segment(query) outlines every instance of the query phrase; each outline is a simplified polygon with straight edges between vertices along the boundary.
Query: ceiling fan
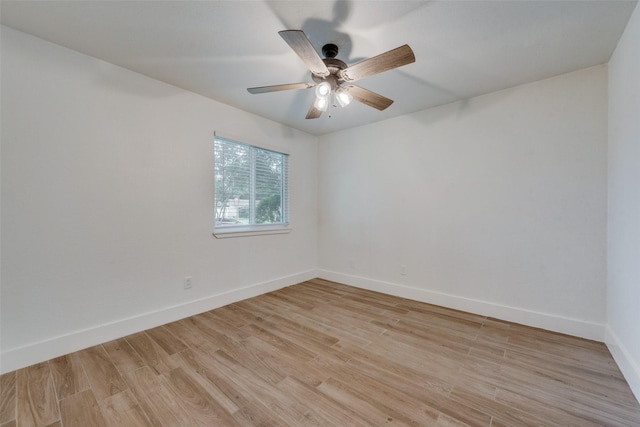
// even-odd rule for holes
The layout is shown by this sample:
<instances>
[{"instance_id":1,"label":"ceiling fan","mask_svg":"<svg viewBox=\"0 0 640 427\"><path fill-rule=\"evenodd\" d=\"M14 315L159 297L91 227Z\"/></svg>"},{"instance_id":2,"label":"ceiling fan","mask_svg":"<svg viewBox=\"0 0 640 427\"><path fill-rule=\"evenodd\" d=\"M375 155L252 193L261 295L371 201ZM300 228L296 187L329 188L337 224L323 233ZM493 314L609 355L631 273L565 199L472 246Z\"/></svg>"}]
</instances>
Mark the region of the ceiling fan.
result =
<instances>
[{"instance_id":1,"label":"ceiling fan","mask_svg":"<svg viewBox=\"0 0 640 427\"><path fill-rule=\"evenodd\" d=\"M406 65L415 62L415 57L411 47L405 45L349 66L344 62L336 58L338 51L338 46L330 43L323 46L322 53L326 58L322 59L302 30L285 30L278 33L284 39L310 70L312 79L315 84L305 82L248 88L248 92L256 94L287 90L306 89L315 87L316 97L307 114L305 119L314 119L319 117L326 111L333 93L338 104L343 107L347 105L354 99L381 111L392 105L393 100L376 93L350 83L366 77Z\"/></svg>"}]
</instances>

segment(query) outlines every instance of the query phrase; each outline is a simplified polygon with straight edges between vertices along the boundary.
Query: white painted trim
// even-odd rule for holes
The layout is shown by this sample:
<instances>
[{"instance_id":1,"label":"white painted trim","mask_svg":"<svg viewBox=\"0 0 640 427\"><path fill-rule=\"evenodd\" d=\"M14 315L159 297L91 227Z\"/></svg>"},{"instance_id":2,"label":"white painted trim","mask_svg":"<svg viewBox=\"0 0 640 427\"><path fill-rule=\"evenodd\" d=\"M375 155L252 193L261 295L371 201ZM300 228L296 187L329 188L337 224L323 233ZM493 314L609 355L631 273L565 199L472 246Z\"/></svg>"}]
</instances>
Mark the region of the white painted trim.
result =
<instances>
[{"instance_id":1,"label":"white painted trim","mask_svg":"<svg viewBox=\"0 0 640 427\"><path fill-rule=\"evenodd\" d=\"M5 373L89 347L239 301L273 291L318 277L352 286L495 318L603 342L605 335L604 325L511 307L387 282L320 269L307 271L211 296L201 299L165 308L154 312L146 313L99 326L81 330L18 348L8 350L1 353L0 373ZM637 363L633 360L612 331L607 328L607 344L637 397L640 393L640 370Z\"/></svg>"},{"instance_id":2,"label":"white painted trim","mask_svg":"<svg viewBox=\"0 0 640 427\"><path fill-rule=\"evenodd\" d=\"M244 228L226 229L220 229L213 232L213 236L219 239L225 238L244 237L266 235L283 234L290 233L293 229L287 226L284 227L280 226L272 228L266 228L262 229L249 227Z\"/></svg>"},{"instance_id":3,"label":"white painted trim","mask_svg":"<svg viewBox=\"0 0 640 427\"><path fill-rule=\"evenodd\" d=\"M156 311L142 314L94 327L75 331L71 333L2 352L0 358L0 373L5 373L96 345L184 318L289 286L317 277L317 269L303 272L229 291L173 306Z\"/></svg>"},{"instance_id":4,"label":"white painted trim","mask_svg":"<svg viewBox=\"0 0 640 427\"><path fill-rule=\"evenodd\" d=\"M516 323L570 335L598 341L604 341L605 325L591 322L538 312L516 307L502 305L485 301L471 299L459 296L392 283L320 269L318 274L321 278L361 288L419 301Z\"/></svg>"},{"instance_id":5,"label":"white painted trim","mask_svg":"<svg viewBox=\"0 0 640 427\"><path fill-rule=\"evenodd\" d=\"M607 325L605 333L605 342L628 384L639 403L640 403L640 361L636 361L620 340L614 331Z\"/></svg>"}]
</instances>

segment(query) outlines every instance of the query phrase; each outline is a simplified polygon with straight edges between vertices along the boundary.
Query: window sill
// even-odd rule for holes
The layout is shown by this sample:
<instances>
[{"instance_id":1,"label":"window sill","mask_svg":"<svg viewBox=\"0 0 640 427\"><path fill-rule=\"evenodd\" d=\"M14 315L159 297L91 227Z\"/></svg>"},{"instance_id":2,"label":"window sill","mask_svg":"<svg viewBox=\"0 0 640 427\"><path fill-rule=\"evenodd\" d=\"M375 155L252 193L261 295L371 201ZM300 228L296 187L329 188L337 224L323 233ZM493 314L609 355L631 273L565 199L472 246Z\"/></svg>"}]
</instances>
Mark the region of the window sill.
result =
<instances>
[{"instance_id":1,"label":"window sill","mask_svg":"<svg viewBox=\"0 0 640 427\"><path fill-rule=\"evenodd\" d=\"M218 239L239 237L258 236L264 235L285 234L291 232L292 228L288 226L278 226L274 227L257 228L251 227L233 227L215 230L212 235Z\"/></svg>"}]
</instances>

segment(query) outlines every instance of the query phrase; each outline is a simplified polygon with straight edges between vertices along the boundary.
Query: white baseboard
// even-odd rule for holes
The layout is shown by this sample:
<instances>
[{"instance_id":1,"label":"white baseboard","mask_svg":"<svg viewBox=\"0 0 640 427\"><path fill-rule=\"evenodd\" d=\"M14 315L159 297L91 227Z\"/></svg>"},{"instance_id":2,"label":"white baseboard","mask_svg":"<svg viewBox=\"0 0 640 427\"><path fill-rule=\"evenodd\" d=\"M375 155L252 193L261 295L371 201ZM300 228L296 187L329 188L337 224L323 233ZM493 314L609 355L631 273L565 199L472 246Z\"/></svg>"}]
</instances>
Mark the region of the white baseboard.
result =
<instances>
[{"instance_id":1,"label":"white baseboard","mask_svg":"<svg viewBox=\"0 0 640 427\"><path fill-rule=\"evenodd\" d=\"M608 326L606 328L605 342L608 348L626 380L639 403L640 401L640 362L635 360L626 347L620 340L616 333Z\"/></svg>"},{"instance_id":2,"label":"white baseboard","mask_svg":"<svg viewBox=\"0 0 640 427\"><path fill-rule=\"evenodd\" d=\"M246 287L123 319L96 327L75 331L71 333L2 352L0 356L0 373L5 373L76 351L200 313L289 286L317 277L361 288L500 319L539 328L599 341L605 341L605 329L604 325L511 307L382 281L325 270L310 270L304 272L252 285ZM634 393L638 396L640 388L640 376L638 367L611 332L611 344L607 343L610 347L615 346L618 355L611 349L625 376L630 375L630 384L635 383ZM624 363L626 368L622 369Z\"/></svg>"},{"instance_id":3,"label":"white baseboard","mask_svg":"<svg viewBox=\"0 0 640 427\"><path fill-rule=\"evenodd\" d=\"M320 269L318 274L321 278L365 289L437 305L476 314L561 333L597 341L604 341L605 325L601 324L544 313L536 312L521 308L508 306L422 289L356 276Z\"/></svg>"},{"instance_id":4,"label":"white baseboard","mask_svg":"<svg viewBox=\"0 0 640 427\"><path fill-rule=\"evenodd\" d=\"M239 301L283 288L317 277L316 269L256 284L200 299L123 319L91 328L80 330L18 348L10 349L1 353L0 358L0 374L8 372L38 363L76 351L106 342L161 325L230 304Z\"/></svg>"}]
</instances>

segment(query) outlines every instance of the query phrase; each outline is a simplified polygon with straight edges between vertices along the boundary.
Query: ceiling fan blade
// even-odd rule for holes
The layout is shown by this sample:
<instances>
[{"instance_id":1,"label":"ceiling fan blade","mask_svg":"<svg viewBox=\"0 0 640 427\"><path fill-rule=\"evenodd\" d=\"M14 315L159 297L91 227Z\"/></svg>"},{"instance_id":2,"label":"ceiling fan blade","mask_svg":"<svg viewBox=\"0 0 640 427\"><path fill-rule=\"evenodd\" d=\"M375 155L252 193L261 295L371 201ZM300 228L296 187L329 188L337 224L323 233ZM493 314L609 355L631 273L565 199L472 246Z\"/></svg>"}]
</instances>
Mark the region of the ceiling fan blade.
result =
<instances>
[{"instance_id":1,"label":"ceiling fan blade","mask_svg":"<svg viewBox=\"0 0 640 427\"><path fill-rule=\"evenodd\" d=\"M307 83L292 83L288 84L285 84L268 86L248 88L247 91L252 94L256 94L272 92L290 90L302 89L306 89L314 86L313 84Z\"/></svg>"},{"instance_id":2,"label":"ceiling fan blade","mask_svg":"<svg viewBox=\"0 0 640 427\"><path fill-rule=\"evenodd\" d=\"M353 96L353 99L365 104L369 106L377 109L381 111L384 110L391 105L394 101L381 95L371 91L355 85L349 85L344 88Z\"/></svg>"},{"instance_id":3,"label":"ceiling fan blade","mask_svg":"<svg viewBox=\"0 0 640 427\"><path fill-rule=\"evenodd\" d=\"M313 104L312 104L305 118L306 119L314 119L318 118L322 115L323 111L316 108L315 103Z\"/></svg>"},{"instance_id":4,"label":"ceiling fan blade","mask_svg":"<svg viewBox=\"0 0 640 427\"><path fill-rule=\"evenodd\" d=\"M279 32L280 36L285 40L294 51L302 60L311 71L315 75L323 77L328 76L330 73L324 62L303 31L299 30L285 30Z\"/></svg>"},{"instance_id":5,"label":"ceiling fan blade","mask_svg":"<svg viewBox=\"0 0 640 427\"><path fill-rule=\"evenodd\" d=\"M362 61L346 68L339 73L341 78L349 82L358 80L363 78L409 64L415 62L415 57L411 48L407 45L402 46L379 55Z\"/></svg>"}]
</instances>

